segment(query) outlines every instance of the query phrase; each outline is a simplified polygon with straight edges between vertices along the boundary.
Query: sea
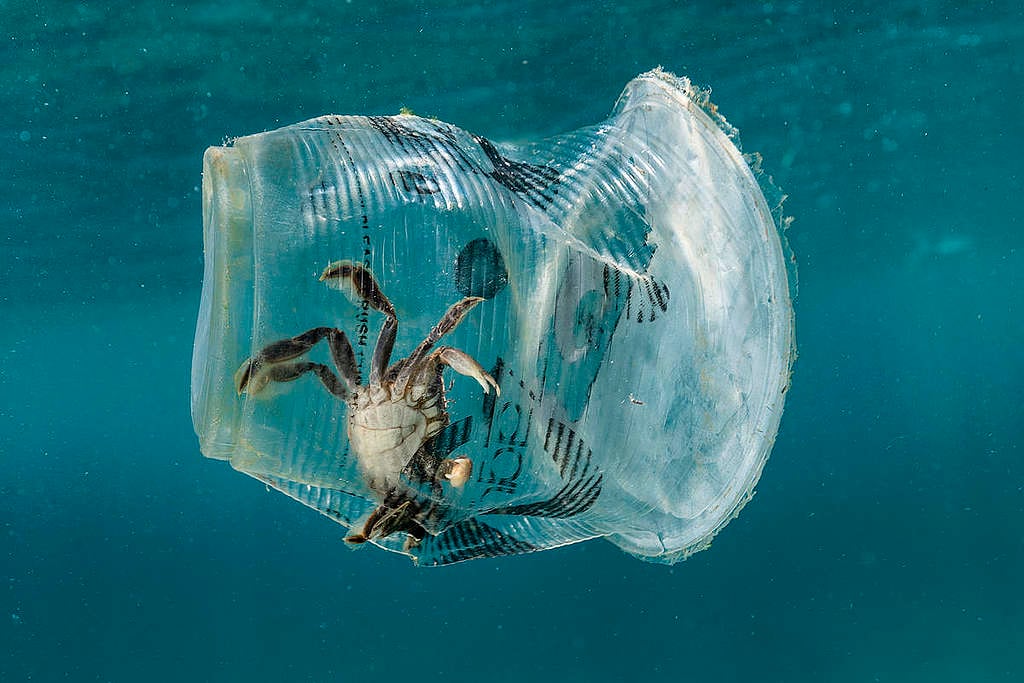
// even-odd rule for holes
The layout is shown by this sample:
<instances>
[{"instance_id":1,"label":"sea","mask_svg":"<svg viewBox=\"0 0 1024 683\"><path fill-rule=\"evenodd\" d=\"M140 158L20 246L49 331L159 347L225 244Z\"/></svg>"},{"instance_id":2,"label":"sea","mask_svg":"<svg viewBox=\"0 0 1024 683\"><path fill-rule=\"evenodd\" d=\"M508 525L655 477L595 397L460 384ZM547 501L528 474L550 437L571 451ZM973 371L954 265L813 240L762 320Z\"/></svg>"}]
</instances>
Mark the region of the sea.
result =
<instances>
[{"instance_id":1,"label":"sea","mask_svg":"<svg viewBox=\"0 0 1024 683\"><path fill-rule=\"evenodd\" d=\"M393 681L598 683L606 681L982 683L1024 681L1024 32L1020 2L909 1L622 2L458 1L219 2L0 0L0 681ZM190 414L190 363L203 274L201 162L206 147L324 114L397 114L403 107L500 141L534 141L602 121L631 77L659 66L700 84L787 196L788 241L799 265L795 307L798 352L780 432L753 499L706 550L672 566L642 562L601 539L532 554L420 569L398 554L345 546L344 528L200 452Z\"/></svg>"}]
</instances>

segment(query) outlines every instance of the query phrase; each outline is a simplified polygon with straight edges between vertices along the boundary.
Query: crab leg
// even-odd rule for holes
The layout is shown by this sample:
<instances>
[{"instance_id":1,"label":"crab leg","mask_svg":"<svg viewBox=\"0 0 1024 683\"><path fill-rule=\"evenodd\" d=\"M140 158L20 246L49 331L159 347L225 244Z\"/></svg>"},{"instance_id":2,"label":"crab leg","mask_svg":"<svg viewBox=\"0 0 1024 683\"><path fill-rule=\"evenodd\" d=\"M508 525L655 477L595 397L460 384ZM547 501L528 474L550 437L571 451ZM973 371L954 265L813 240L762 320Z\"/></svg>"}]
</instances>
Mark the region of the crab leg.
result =
<instances>
[{"instance_id":1,"label":"crab leg","mask_svg":"<svg viewBox=\"0 0 1024 683\"><path fill-rule=\"evenodd\" d=\"M435 343L442 337L457 327L468 313L478 304L485 300L480 297L466 297L449 307L445 314L426 337L402 363L402 368L396 379L396 385L400 390L406 386L413 372L417 370Z\"/></svg>"},{"instance_id":2,"label":"crab leg","mask_svg":"<svg viewBox=\"0 0 1024 683\"><path fill-rule=\"evenodd\" d=\"M394 307L385 295L371 272L363 266L350 260L340 260L332 263L324 269L319 279L330 287L342 291L349 300L358 305L365 302L371 307L387 316L376 343L371 361L370 384L379 383L381 376L387 368L397 335L398 321Z\"/></svg>"},{"instance_id":3,"label":"crab leg","mask_svg":"<svg viewBox=\"0 0 1024 683\"><path fill-rule=\"evenodd\" d=\"M376 343L371 361L370 381L371 385L379 384L381 378L388 366L397 335L398 321L396 317L388 317L381 329Z\"/></svg>"},{"instance_id":4,"label":"crab leg","mask_svg":"<svg viewBox=\"0 0 1024 683\"><path fill-rule=\"evenodd\" d=\"M376 538L384 538L398 531L408 532L413 545L417 544L427 534L422 526L414 520L419 508L411 500L406 500L394 507L387 504L379 505L369 516L364 523L361 530L346 537L345 541L351 544L361 544Z\"/></svg>"},{"instance_id":5,"label":"crab leg","mask_svg":"<svg viewBox=\"0 0 1024 683\"><path fill-rule=\"evenodd\" d=\"M291 338L271 343L241 365L234 377L238 393L257 393L270 381L291 381L309 371L314 371L331 393L340 396L354 393L360 383L359 371L351 345L344 332L335 328L317 327ZM340 380L323 364L307 362L283 364L304 354L325 337L327 338L333 362L341 374Z\"/></svg>"},{"instance_id":6,"label":"crab leg","mask_svg":"<svg viewBox=\"0 0 1024 683\"><path fill-rule=\"evenodd\" d=\"M365 301L373 308L391 317L396 317L393 305L383 293L371 272L363 266L350 260L340 260L332 263L325 268L319 279L330 287L342 291L350 301L358 305Z\"/></svg>"},{"instance_id":7,"label":"crab leg","mask_svg":"<svg viewBox=\"0 0 1024 683\"><path fill-rule=\"evenodd\" d=\"M328 391L346 401L352 393L349 387L341 380L324 364L307 361L276 364L271 366L260 373L248 389L248 393L255 393L269 382L288 382L296 379L308 372L314 372Z\"/></svg>"}]
</instances>

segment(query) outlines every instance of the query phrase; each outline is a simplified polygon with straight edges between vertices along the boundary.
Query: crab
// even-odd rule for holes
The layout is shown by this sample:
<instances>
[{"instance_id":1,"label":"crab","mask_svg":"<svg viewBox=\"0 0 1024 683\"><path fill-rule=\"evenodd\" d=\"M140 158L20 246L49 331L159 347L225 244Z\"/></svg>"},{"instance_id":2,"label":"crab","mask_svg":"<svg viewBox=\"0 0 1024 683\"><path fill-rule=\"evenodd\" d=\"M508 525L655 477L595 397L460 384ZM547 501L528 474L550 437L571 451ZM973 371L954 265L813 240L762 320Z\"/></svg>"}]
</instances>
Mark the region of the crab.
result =
<instances>
[{"instance_id":1,"label":"crab","mask_svg":"<svg viewBox=\"0 0 1024 683\"><path fill-rule=\"evenodd\" d=\"M350 340L341 329L318 326L291 338L273 342L242 363L234 377L238 394L257 394L271 382L290 382L312 372L332 395L347 403L347 437L362 477L378 503L358 531L354 531L344 540L355 545L401 532L407 533L405 549L415 547L426 536L426 519L432 508L428 503L443 494L443 484L459 490L472 475L472 462L468 457L441 458L432 450L433 438L450 423L442 375L445 367L477 381L486 395L492 389L500 396L499 384L467 353L449 346L433 347L444 335L455 329L472 309L485 299L468 296L453 304L410 355L389 365L399 325L395 309L368 268L347 259L331 263L321 274L319 280L344 293L353 303L365 304L386 316L371 357L369 383L363 384ZM299 359L325 338L337 373L325 364ZM430 496L423 496L422 487L429 489Z\"/></svg>"}]
</instances>

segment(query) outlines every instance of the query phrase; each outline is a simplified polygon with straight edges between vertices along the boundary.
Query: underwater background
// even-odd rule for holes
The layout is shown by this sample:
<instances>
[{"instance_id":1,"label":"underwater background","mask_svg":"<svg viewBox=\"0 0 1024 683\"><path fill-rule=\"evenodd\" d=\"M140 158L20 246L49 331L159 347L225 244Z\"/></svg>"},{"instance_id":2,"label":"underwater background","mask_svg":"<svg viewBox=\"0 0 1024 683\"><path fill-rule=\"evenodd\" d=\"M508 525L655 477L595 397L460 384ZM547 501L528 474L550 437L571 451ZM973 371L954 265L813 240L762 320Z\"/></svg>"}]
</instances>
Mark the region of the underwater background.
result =
<instances>
[{"instance_id":1,"label":"underwater background","mask_svg":"<svg viewBox=\"0 0 1024 683\"><path fill-rule=\"evenodd\" d=\"M275 680L564 681L1018 681L1024 679L1024 241L1020 207L1024 189L1024 12L1017 2L734 3L594 2L104 3L0 0L0 354L0 680L167 681ZM701 84L788 195L789 242L798 259L797 361L779 436L753 500L706 551L672 567L642 563L601 540L524 556L421 570L399 555L345 547L342 527L200 453L189 415L189 369L202 275L201 155L207 146L326 113L394 114L403 106L497 140L535 140L601 121L630 77L659 65Z\"/></svg>"}]
</instances>

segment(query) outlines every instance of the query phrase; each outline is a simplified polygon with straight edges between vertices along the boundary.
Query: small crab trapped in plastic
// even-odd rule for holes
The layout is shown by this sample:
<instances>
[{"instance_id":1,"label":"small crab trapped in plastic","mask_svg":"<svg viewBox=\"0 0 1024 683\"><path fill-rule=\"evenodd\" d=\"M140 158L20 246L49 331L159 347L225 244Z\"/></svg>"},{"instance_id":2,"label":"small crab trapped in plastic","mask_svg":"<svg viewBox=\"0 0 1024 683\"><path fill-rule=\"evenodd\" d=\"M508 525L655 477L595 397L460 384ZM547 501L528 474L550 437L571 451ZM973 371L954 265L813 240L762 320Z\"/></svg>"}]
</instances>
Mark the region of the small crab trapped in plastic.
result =
<instances>
[{"instance_id":1,"label":"small crab trapped in plastic","mask_svg":"<svg viewBox=\"0 0 1024 683\"><path fill-rule=\"evenodd\" d=\"M389 117L325 116L207 150L203 178L205 273L192 367L192 412L202 450L346 526L349 545L372 544L429 565L532 552L600 537L643 559L672 563L706 546L750 497L777 433L794 353L790 278L779 212L769 205L757 176L737 147L735 132L690 82L657 70L630 81L607 121L528 146L500 144L445 123L407 115Z\"/></svg>"}]
</instances>

